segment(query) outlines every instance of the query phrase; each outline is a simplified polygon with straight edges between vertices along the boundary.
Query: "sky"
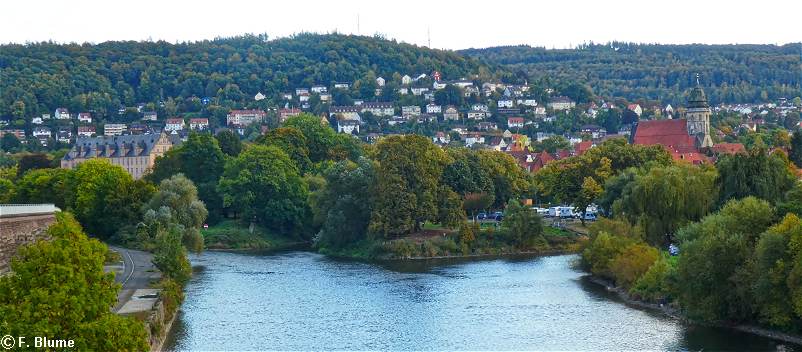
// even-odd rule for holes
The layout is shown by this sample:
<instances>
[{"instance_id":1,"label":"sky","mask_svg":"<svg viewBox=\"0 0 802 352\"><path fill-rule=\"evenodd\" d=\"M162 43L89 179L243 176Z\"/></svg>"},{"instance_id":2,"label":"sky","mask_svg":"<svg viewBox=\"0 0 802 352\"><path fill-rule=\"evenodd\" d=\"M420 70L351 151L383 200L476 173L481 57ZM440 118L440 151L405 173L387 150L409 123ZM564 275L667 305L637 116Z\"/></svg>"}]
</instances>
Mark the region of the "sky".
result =
<instances>
[{"instance_id":1,"label":"sky","mask_svg":"<svg viewBox=\"0 0 802 352\"><path fill-rule=\"evenodd\" d=\"M588 1L572 0L526 1L465 0L461 1L411 0L382 1L344 0L285 0L281 1L209 0L180 1L168 0L68 0L55 1L33 0L1 0L0 5L0 43L20 43L42 41L96 43L113 40L165 40L171 42L193 41L251 33L266 33L270 38L283 37L302 32L328 33L333 32L367 35L377 34L404 42L441 49L459 49L524 44L549 48L569 48L587 42L603 43L613 40L647 43L679 44L694 43L717 44L782 44L802 41L800 18L802 0L721 1L687 0L659 1Z\"/></svg>"}]
</instances>

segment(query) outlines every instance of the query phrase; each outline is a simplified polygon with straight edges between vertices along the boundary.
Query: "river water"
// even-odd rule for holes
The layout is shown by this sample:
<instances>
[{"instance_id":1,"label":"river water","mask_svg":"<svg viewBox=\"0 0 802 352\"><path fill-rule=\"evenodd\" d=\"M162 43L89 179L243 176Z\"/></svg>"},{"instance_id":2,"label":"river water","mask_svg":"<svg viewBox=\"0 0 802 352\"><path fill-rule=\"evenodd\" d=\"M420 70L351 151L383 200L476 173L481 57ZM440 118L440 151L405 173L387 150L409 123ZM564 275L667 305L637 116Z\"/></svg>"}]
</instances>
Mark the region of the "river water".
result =
<instances>
[{"instance_id":1,"label":"river water","mask_svg":"<svg viewBox=\"0 0 802 352\"><path fill-rule=\"evenodd\" d=\"M690 326L660 314L629 307L603 288L588 281L582 272L572 267L576 255L481 260L446 260L377 264L333 259L309 252L298 251L263 255L209 252L191 258L196 271L186 290L186 298L166 345L168 349L187 350L548 350L776 350L779 343L768 339L724 329Z\"/></svg>"}]
</instances>

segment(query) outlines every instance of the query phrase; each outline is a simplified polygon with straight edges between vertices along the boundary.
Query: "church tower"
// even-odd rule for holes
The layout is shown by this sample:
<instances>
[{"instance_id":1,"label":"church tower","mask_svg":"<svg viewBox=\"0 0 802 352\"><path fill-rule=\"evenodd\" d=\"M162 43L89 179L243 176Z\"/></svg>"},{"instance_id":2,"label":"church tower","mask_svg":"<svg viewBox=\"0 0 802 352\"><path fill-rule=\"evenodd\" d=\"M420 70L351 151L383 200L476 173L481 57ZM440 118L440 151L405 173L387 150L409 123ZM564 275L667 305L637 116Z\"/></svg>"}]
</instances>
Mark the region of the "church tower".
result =
<instances>
[{"instance_id":1,"label":"church tower","mask_svg":"<svg viewBox=\"0 0 802 352\"><path fill-rule=\"evenodd\" d=\"M710 119L711 111L704 92L699 83L698 74L697 75L697 85L691 91L688 97L686 116L687 131L689 135L694 137L696 145L699 149L712 147L713 143L710 134Z\"/></svg>"}]
</instances>

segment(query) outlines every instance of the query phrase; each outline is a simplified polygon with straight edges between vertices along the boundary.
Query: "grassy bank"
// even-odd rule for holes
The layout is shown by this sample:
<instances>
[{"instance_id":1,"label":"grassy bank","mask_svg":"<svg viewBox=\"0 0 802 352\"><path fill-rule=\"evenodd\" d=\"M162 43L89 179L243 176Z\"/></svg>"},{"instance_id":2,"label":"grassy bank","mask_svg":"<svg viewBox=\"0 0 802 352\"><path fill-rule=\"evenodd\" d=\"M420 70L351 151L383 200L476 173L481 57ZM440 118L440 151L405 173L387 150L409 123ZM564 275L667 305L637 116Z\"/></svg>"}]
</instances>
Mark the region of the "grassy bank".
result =
<instances>
[{"instance_id":1,"label":"grassy bank","mask_svg":"<svg viewBox=\"0 0 802 352\"><path fill-rule=\"evenodd\" d=\"M320 253L331 256L364 260L381 260L478 257L523 254L575 253L581 249L586 237L563 229L548 227L544 228L543 240L526 246L518 246L512 245L507 237L493 226L482 226L480 231L476 238L469 243L460 242L459 235L453 231L440 228L435 225L427 225L422 232L401 238L389 240L363 240L351 246L342 248L317 248Z\"/></svg>"},{"instance_id":2,"label":"grassy bank","mask_svg":"<svg viewBox=\"0 0 802 352\"><path fill-rule=\"evenodd\" d=\"M296 246L304 242L299 239L288 237L276 234L260 226L255 225L251 228L248 224L243 224L236 220L225 220L201 231L206 248L212 250L278 250Z\"/></svg>"}]
</instances>

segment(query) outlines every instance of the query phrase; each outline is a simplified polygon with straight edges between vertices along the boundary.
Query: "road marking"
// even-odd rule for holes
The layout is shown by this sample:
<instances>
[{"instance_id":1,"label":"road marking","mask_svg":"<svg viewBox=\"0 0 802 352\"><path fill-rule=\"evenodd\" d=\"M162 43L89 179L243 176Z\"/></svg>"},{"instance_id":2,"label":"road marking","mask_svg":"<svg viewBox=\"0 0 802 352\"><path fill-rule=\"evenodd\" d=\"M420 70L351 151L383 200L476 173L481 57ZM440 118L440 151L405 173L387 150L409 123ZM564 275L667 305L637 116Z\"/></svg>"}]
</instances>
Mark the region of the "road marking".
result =
<instances>
[{"instance_id":1,"label":"road marking","mask_svg":"<svg viewBox=\"0 0 802 352\"><path fill-rule=\"evenodd\" d=\"M127 250L125 250L125 254L126 254L131 264L131 270L128 276L123 282L121 286L121 288L125 286L125 285L129 280L132 276L135 269L134 261L133 261L129 251Z\"/></svg>"}]
</instances>

